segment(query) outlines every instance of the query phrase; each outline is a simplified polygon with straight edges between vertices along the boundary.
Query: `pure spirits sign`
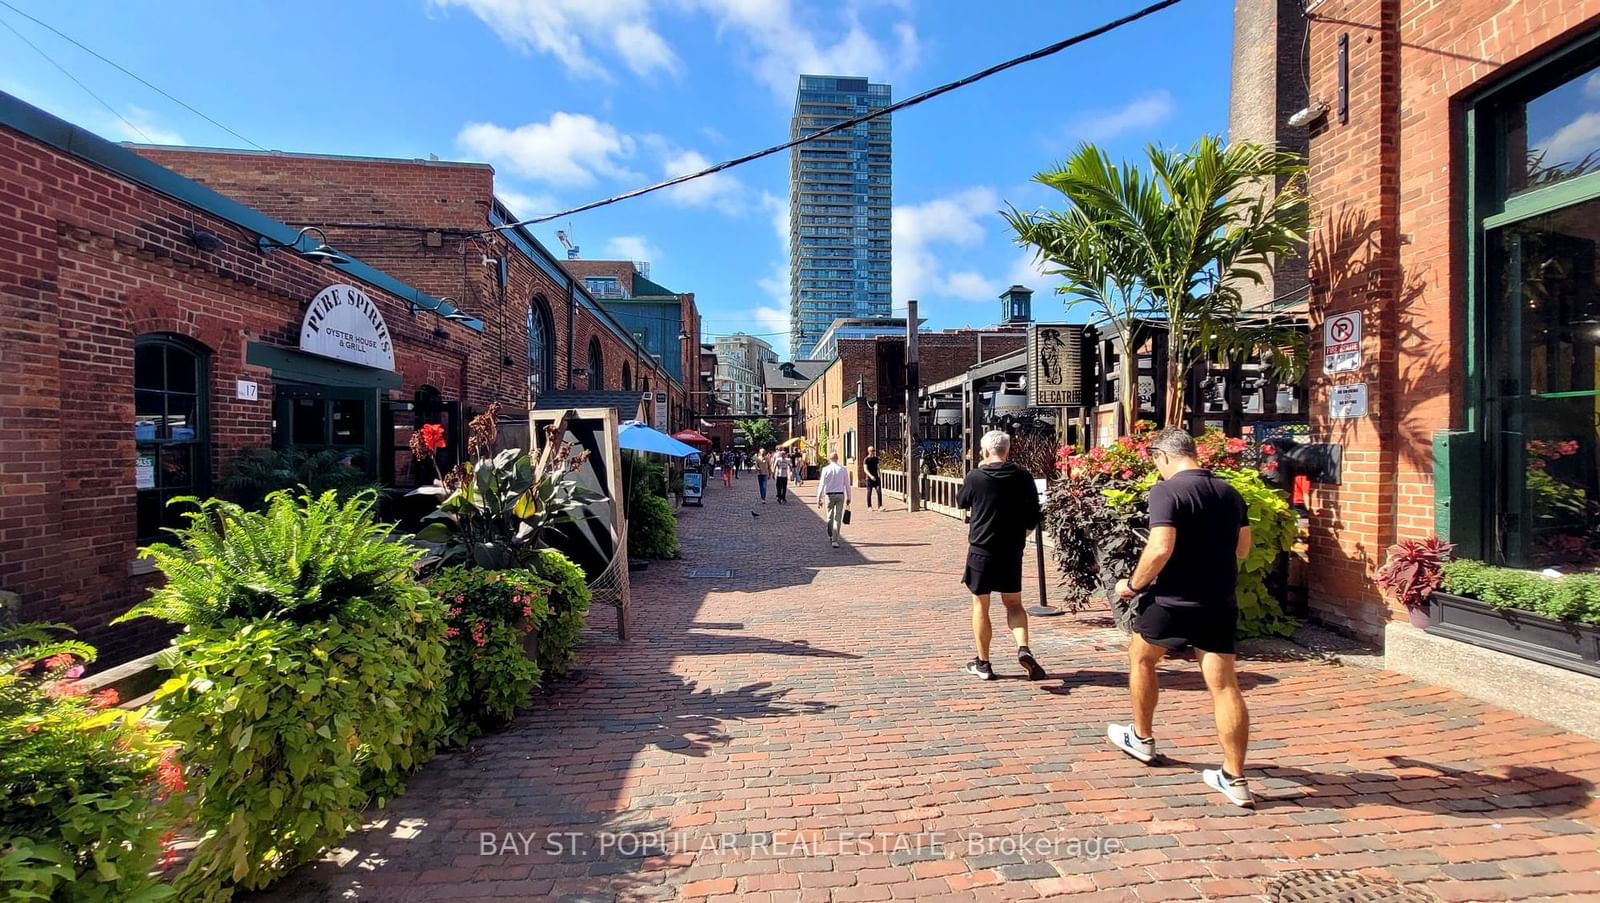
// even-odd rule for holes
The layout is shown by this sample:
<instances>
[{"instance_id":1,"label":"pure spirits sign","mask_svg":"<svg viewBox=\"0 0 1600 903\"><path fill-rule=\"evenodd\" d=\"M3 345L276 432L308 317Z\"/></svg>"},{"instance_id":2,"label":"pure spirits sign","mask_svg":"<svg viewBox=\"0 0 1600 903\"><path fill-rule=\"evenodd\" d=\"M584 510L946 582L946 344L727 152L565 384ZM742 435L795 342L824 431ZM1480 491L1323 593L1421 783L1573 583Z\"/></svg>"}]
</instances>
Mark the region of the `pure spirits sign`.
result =
<instances>
[{"instance_id":1,"label":"pure spirits sign","mask_svg":"<svg viewBox=\"0 0 1600 903\"><path fill-rule=\"evenodd\" d=\"M393 341L386 324L375 302L360 289L346 284L336 284L323 289L311 303L303 320L300 345L302 351L377 369L394 371Z\"/></svg>"}]
</instances>

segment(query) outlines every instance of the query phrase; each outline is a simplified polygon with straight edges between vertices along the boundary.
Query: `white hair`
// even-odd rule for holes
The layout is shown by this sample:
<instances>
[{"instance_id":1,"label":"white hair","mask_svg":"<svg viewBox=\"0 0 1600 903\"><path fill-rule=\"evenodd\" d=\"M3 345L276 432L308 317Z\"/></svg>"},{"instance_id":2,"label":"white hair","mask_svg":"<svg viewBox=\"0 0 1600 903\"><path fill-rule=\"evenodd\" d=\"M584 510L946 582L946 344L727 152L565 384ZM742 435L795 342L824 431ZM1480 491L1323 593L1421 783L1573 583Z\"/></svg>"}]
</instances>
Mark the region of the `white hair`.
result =
<instances>
[{"instance_id":1,"label":"white hair","mask_svg":"<svg viewBox=\"0 0 1600 903\"><path fill-rule=\"evenodd\" d=\"M999 430L991 430L983 435L980 441L981 449L985 455L990 455L1004 460L1009 455L1010 438L1008 434Z\"/></svg>"}]
</instances>

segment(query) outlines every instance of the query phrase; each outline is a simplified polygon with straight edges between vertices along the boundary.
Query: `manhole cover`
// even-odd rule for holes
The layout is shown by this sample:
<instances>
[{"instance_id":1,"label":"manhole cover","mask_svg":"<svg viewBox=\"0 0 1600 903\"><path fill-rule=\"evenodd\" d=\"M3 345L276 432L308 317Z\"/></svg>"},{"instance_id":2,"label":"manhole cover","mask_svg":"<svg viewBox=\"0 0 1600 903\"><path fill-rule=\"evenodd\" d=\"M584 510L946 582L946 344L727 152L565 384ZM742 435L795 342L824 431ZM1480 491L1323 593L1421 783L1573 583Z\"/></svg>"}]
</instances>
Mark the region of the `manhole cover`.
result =
<instances>
[{"instance_id":1,"label":"manhole cover","mask_svg":"<svg viewBox=\"0 0 1600 903\"><path fill-rule=\"evenodd\" d=\"M1432 903L1436 898L1424 891L1411 889L1392 882L1369 878L1349 872L1332 870L1305 870L1285 873L1271 882L1267 886L1268 899L1276 903Z\"/></svg>"},{"instance_id":2,"label":"manhole cover","mask_svg":"<svg viewBox=\"0 0 1600 903\"><path fill-rule=\"evenodd\" d=\"M729 578L733 576L733 571L729 568L697 567L690 570L688 576L691 578Z\"/></svg>"}]
</instances>

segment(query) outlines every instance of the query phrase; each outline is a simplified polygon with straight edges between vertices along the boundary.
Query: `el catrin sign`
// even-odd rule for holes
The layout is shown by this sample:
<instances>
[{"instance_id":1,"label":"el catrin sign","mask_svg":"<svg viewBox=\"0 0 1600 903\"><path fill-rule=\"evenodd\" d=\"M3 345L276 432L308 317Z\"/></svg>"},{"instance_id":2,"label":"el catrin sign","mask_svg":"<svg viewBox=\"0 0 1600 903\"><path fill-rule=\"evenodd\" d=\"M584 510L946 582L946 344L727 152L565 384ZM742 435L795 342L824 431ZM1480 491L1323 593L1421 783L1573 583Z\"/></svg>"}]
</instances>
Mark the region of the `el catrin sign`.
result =
<instances>
[{"instance_id":1,"label":"el catrin sign","mask_svg":"<svg viewBox=\"0 0 1600 903\"><path fill-rule=\"evenodd\" d=\"M382 315L375 302L359 288L346 284L335 284L324 289L313 299L303 319L300 343L301 351L360 365L391 371L395 369L393 341Z\"/></svg>"}]
</instances>

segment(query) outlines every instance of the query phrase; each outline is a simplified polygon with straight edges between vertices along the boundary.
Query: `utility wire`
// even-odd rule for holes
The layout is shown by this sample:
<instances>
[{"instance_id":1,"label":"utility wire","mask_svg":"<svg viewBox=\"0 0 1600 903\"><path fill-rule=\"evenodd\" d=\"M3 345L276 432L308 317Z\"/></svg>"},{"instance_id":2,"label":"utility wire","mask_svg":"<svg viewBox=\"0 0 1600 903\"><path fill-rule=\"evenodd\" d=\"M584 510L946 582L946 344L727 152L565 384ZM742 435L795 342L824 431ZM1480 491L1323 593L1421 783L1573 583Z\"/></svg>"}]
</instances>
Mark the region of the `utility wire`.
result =
<instances>
[{"instance_id":1,"label":"utility wire","mask_svg":"<svg viewBox=\"0 0 1600 903\"><path fill-rule=\"evenodd\" d=\"M154 143L150 136L86 85L42 49L31 41L7 21L0 19L0 23L26 45L32 49L91 97L98 102L133 131L144 137L147 143ZM4 4L14 11L14 7Z\"/></svg>"},{"instance_id":2,"label":"utility wire","mask_svg":"<svg viewBox=\"0 0 1600 903\"><path fill-rule=\"evenodd\" d=\"M5 0L0 0L0 5L22 17L47 30L154 91L222 130L244 142L260 150L268 149L221 123L192 106L119 64L90 48L56 28L20 9ZM129 123L127 123L142 135L146 134ZM145 135L148 142L150 136ZM17 33L13 27L13 33Z\"/></svg>"},{"instance_id":3,"label":"utility wire","mask_svg":"<svg viewBox=\"0 0 1600 903\"><path fill-rule=\"evenodd\" d=\"M1117 29L1175 5L1182 0L1161 0L1133 13L1063 40L889 105L881 109L836 124L807 135L689 173L556 213L500 225L481 231L486 233L539 224L624 201L710 175L819 139L913 106L1023 64L1044 58Z\"/></svg>"}]
</instances>

